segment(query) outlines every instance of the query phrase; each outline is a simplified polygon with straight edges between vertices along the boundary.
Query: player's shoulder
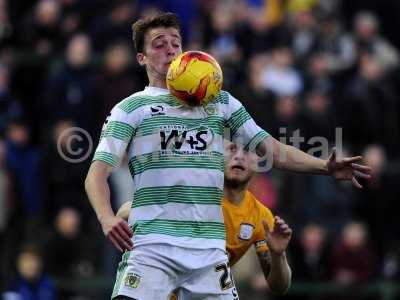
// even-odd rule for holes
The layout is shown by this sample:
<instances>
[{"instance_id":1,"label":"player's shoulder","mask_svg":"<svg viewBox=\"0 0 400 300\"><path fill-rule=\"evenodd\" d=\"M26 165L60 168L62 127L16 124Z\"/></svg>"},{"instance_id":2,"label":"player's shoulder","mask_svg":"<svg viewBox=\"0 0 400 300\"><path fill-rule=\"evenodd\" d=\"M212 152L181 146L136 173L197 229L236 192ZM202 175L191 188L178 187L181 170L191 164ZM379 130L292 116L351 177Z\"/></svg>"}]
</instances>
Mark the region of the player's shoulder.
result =
<instances>
[{"instance_id":1,"label":"player's shoulder","mask_svg":"<svg viewBox=\"0 0 400 300\"><path fill-rule=\"evenodd\" d=\"M253 211L255 211L262 219L262 217L273 218L273 214L271 210L266 206L252 193L248 190L247 190L245 195L246 199L251 207L252 205Z\"/></svg>"},{"instance_id":2,"label":"player's shoulder","mask_svg":"<svg viewBox=\"0 0 400 300\"><path fill-rule=\"evenodd\" d=\"M236 118L242 114L243 106L240 101L235 98L232 94L227 91L223 90L221 90L211 103L215 103L219 109L223 114L224 117L227 121L236 119ZM230 118L235 117L232 119ZM234 124L229 124L232 125Z\"/></svg>"},{"instance_id":3,"label":"player's shoulder","mask_svg":"<svg viewBox=\"0 0 400 300\"><path fill-rule=\"evenodd\" d=\"M258 224L257 229L257 231L262 233L262 237L263 235L264 229L262 225L261 225L263 221L266 221L269 227L272 228L274 225L274 216L271 210L260 201L249 191L245 194L249 194L249 198L251 199L253 207L252 208L252 214L255 219L256 219L256 223Z\"/></svg>"},{"instance_id":4,"label":"player's shoulder","mask_svg":"<svg viewBox=\"0 0 400 300\"><path fill-rule=\"evenodd\" d=\"M214 103L217 103L230 106L231 105L240 104L240 101L234 96L229 92L225 90L221 90L218 94L214 99Z\"/></svg>"},{"instance_id":5,"label":"player's shoulder","mask_svg":"<svg viewBox=\"0 0 400 300\"><path fill-rule=\"evenodd\" d=\"M214 99L213 102L216 103L228 105L231 95L230 93L224 90L221 90L218 94Z\"/></svg>"},{"instance_id":6,"label":"player's shoulder","mask_svg":"<svg viewBox=\"0 0 400 300\"><path fill-rule=\"evenodd\" d=\"M130 113L140 108L150 105L164 104L172 106L176 106L178 105L176 101L171 94L163 92L156 92L146 89L145 90L134 93L121 101L115 106L121 109L128 113Z\"/></svg>"},{"instance_id":7,"label":"player's shoulder","mask_svg":"<svg viewBox=\"0 0 400 300\"><path fill-rule=\"evenodd\" d=\"M114 106L128 113L132 112L134 110L143 102L149 97L143 92L145 91L141 91L132 94L127 97L123 99L118 103Z\"/></svg>"}]
</instances>

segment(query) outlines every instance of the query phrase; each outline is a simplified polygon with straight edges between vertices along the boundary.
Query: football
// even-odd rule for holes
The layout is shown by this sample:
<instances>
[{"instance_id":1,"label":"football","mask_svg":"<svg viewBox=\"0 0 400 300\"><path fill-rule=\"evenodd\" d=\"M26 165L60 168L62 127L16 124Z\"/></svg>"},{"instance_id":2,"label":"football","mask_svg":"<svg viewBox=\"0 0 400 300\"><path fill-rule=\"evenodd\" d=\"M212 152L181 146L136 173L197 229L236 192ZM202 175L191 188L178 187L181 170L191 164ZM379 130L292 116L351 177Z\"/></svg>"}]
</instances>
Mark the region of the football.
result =
<instances>
[{"instance_id":1,"label":"football","mask_svg":"<svg viewBox=\"0 0 400 300\"><path fill-rule=\"evenodd\" d=\"M222 87L223 77L222 71L217 61L207 53L199 51L187 51L176 57L171 63L167 72L166 81L168 89L175 97L186 105L193 106L205 105L218 95Z\"/></svg>"}]
</instances>

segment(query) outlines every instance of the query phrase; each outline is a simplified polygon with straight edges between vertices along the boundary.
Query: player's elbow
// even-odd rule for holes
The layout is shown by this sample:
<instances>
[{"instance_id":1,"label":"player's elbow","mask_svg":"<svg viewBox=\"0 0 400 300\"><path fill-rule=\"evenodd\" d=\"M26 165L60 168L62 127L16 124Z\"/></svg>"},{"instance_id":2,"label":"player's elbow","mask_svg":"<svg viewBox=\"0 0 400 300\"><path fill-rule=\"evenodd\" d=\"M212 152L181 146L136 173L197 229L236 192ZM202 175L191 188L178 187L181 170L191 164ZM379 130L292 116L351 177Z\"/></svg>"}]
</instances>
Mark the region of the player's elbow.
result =
<instances>
[{"instance_id":1,"label":"player's elbow","mask_svg":"<svg viewBox=\"0 0 400 300\"><path fill-rule=\"evenodd\" d=\"M90 174L89 172L86 176L84 184L85 190L87 194L89 189L90 189L90 186L91 178Z\"/></svg>"},{"instance_id":2,"label":"player's elbow","mask_svg":"<svg viewBox=\"0 0 400 300\"><path fill-rule=\"evenodd\" d=\"M109 172L105 163L94 161L91 165L87 174L84 184L86 192L88 193L95 184L99 184L103 182L106 182L109 175Z\"/></svg>"},{"instance_id":3,"label":"player's elbow","mask_svg":"<svg viewBox=\"0 0 400 300\"><path fill-rule=\"evenodd\" d=\"M88 192L89 191L95 176L94 171L93 173L92 165L89 169L89 170L86 176L84 184L86 192Z\"/></svg>"},{"instance_id":4,"label":"player's elbow","mask_svg":"<svg viewBox=\"0 0 400 300\"><path fill-rule=\"evenodd\" d=\"M277 286L269 287L270 292L274 295L278 296L285 295L288 291L290 287L290 283L288 283L286 284Z\"/></svg>"},{"instance_id":5,"label":"player's elbow","mask_svg":"<svg viewBox=\"0 0 400 300\"><path fill-rule=\"evenodd\" d=\"M268 164L273 167L279 169L284 169L286 165L287 154L288 150L288 146L280 142L271 136L270 136L261 141L257 147L257 154L262 157L267 159Z\"/></svg>"},{"instance_id":6,"label":"player's elbow","mask_svg":"<svg viewBox=\"0 0 400 300\"><path fill-rule=\"evenodd\" d=\"M272 294L277 295L283 295L287 293L290 288L291 284L291 276L292 278L290 267L285 274L279 278L273 278L269 276L267 279L267 283L268 289Z\"/></svg>"}]
</instances>

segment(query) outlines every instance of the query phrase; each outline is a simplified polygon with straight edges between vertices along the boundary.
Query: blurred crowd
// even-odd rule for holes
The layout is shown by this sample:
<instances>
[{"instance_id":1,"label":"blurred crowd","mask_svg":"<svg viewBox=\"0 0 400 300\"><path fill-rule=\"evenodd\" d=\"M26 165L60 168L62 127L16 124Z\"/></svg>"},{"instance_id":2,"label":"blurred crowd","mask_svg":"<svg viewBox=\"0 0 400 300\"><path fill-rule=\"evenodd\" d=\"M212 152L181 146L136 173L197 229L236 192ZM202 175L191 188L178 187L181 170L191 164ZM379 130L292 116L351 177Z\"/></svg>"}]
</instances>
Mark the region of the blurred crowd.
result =
<instances>
[{"instance_id":1,"label":"blurred crowd","mask_svg":"<svg viewBox=\"0 0 400 300\"><path fill-rule=\"evenodd\" d=\"M219 61L224 73L224 88L240 99L257 123L279 140L292 143L314 155L326 158L326 150L335 146L345 155L363 154L363 162L373 167L373 178L365 183L362 191L328 177L296 175L275 171L257 174L251 188L261 200L295 229L289 255L294 281L311 281L332 280L345 285L383 280L400 280L400 227L397 221L400 191L400 59L399 52L400 42L395 24L400 24L400 2L388 0L380 1L383 8L374 11L373 1L305 0L136 0L56 0L12 1L0 0L0 287L24 295L24 299L86 299L76 291L57 288L59 282L114 275L119 255L104 238L86 197L83 184L91 158L73 164L60 156L60 151L89 145L71 145L72 135L65 133L68 128L79 127L87 130L96 145L104 119L115 104L147 84L146 73L136 62L131 39L131 25L136 19L152 14L158 9L176 12L182 18L184 49L207 51ZM111 176L113 208L131 198L129 171L125 165ZM260 274L246 271L253 262L245 260L238 280L249 282L255 290L263 291L265 284Z\"/></svg>"}]
</instances>

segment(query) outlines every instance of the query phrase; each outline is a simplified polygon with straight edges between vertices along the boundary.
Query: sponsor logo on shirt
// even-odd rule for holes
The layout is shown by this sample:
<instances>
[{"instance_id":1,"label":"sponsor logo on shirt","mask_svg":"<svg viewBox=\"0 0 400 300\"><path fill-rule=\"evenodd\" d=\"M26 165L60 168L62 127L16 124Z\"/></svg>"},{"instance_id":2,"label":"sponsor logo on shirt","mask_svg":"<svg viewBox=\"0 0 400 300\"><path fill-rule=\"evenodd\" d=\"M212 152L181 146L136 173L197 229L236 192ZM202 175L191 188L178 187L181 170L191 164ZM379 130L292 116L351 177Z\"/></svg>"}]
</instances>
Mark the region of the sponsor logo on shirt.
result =
<instances>
[{"instance_id":1,"label":"sponsor logo on shirt","mask_svg":"<svg viewBox=\"0 0 400 300\"><path fill-rule=\"evenodd\" d=\"M193 128L187 128L181 125L167 125L165 126L161 126L160 131L160 139L161 141L160 146L161 150L165 152L172 151L177 153L182 152L184 154L198 154L207 152L208 155L209 147L212 143L214 138L214 134L212 130L204 126L200 126Z\"/></svg>"},{"instance_id":2,"label":"sponsor logo on shirt","mask_svg":"<svg viewBox=\"0 0 400 300\"><path fill-rule=\"evenodd\" d=\"M150 107L151 112L151 116L165 115L164 108L163 106L159 105L155 106Z\"/></svg>"}]
</instances>

